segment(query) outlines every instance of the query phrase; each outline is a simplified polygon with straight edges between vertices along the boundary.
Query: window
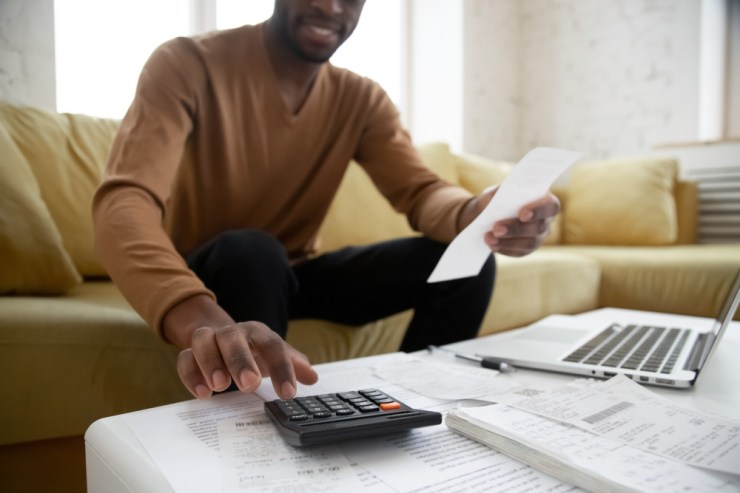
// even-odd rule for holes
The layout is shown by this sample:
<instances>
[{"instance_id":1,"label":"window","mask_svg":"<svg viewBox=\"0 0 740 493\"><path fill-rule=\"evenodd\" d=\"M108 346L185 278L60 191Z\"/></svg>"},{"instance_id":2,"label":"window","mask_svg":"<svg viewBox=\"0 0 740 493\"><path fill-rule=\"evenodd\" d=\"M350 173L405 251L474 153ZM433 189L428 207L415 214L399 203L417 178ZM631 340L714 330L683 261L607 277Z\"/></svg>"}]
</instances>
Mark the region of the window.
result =
<instances>
[{"instance_id":1,"label":"window","mask_svg":"<svg viewBox=\"0 0 740 493\"><path fill-rule=\"evenodd\" d=\"M61 112L83 113L96 116L118 118L123 116L133 96L140 70L154 48L163 42L176 36L189 34L189 11L183 8L183 0L128 0L124 2L117 2L94 0L55 0L55 31L57 110Z\"/></svg>"},{"instance_id":2,"label":"window","mask_svg":"<svg viewBox=\"0 0 740 493\"><path fill-rule=\"evenodd\" d=\"M60 112L83 113L100 117L122 118L132 99L141 68L153 50L161 43L176 36L193 34L193 25L205 30L220 29L261 22L271 16L274 0L156 0L129 0L122 2L91 0L55 0L57 108ZM379 82L398 106L403 108L404 48L404 3L396 0L373 0L366 3L360 23L354 34L332 59L332 63L355 71Z\"/></svg>"}]
</instances>

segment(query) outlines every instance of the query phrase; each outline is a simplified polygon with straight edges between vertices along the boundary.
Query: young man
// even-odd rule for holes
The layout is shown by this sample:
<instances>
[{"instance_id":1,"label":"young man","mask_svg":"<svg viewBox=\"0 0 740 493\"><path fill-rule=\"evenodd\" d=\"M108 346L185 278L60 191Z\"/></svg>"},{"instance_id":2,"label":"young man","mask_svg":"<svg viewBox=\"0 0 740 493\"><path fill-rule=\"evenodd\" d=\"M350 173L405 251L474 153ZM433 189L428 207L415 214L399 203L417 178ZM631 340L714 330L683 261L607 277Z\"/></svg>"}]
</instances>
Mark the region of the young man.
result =
<instances>
[{"instance_id":1,"label":"young man","mask_svg":"<svg viewBox=\"0 0 740 493\"><path fill-rule=\"evenodd\" d=\"M396 108L376 83L325 63L357 26L364 0L276 0L273 15L266 23L196 37L175 39L159 47L144 66L132 105L123 120L109 157L108 170L93 202L96 242L109 273L132 305L163 338L181 348L177 368L184 385L199 399L234 385L244 392L255 391L262 376L270 376L278 394L285 399L294 396L296 381L311 384L318 379L307 358L283 341L289 319L316 318L360 325L413 307L415 314L400 349L409 350L475 337L490 298L495 270L492 258L477 277L436 284L425 283L446 245L489 201L493 192L477 197L445 182L424 167L400 124ZM360 163L382 193L424 237L403 239L362 247L351 247L320 256L313 255L316 235L351 158ZM521 257L539 246L560 204L549 195L523 209L519 217L495 224L484 239L493 251Z\"/></svg>"}]
</instances>

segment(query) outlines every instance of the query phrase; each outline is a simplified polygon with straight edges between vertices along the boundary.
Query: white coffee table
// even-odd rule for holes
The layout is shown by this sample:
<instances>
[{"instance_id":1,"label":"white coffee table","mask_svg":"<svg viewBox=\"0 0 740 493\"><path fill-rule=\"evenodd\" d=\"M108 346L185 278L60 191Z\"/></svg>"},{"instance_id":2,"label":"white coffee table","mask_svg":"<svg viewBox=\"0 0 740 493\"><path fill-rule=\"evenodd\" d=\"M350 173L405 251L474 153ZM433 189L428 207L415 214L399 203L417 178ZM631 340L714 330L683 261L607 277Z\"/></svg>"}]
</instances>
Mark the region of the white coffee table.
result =
<instances>
[{"instance_id":1,"label":"white coffee table","mask_svg":"<svg viewBox=\"0 0 740 493\"><path fill-rule=\"evenodd\" d=\"M90 427L85 435L88 491L92 493L145 492L164 492L173 491L170 484L125 422L123 414L99 420ZM740 323L734 322L727 332L699 386L688 390L678 390L655 388L651 389L678 404L734 418L740 420L740 388L737 383L737 377L740 373ZM515 378L520 383L538 386L570 381L575 377L535 371L520 370L510 376L502 375L497 378ZM506 334L498 334L456 344L449 346L459 351L472 353L485 352L485 347L496 344L496 339ZM459 364L471 364L461 360Z\"/></svg>"}]
</instances>

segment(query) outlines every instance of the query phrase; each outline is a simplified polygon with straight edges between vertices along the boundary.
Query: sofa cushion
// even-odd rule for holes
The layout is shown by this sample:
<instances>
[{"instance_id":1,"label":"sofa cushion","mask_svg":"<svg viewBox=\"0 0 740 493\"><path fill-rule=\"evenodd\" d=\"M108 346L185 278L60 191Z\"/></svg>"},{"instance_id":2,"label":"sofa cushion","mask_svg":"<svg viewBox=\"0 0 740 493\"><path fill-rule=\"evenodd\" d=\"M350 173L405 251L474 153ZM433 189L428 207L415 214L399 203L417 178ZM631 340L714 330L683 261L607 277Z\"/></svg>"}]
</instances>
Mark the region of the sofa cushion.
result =
<instances>
[{"instance_id":1,"label":"sofa cushion","mask_svg":"<svg viewBox=\"0 0 740 493\"><path fill-rule=\"evenodd\" d=\"M70 290L67 295L58 297L0 297L0 360L4 377L0 379L0 394L13 397L4 398L0 413L0 445L5 444L82 434L95 419L192 398L177 376L175 361L178 351L155 337L111 282L104 281L92 282L88 281Z\"/></svg>"},{"instance_id":2,"label":"sofa cushion","mask_svg":"<svg viewBox=\"0 0 740 493\"><path fill-rule=\"evenodd\" d=\"M661 247L558 246L553 248L560 252L592 258L601 265L601 284L599 290L600 306L663 312L705 317L716 316L736 274L740 267L740 247L736 244L696 244ZM734 317L740 320L740 309Z\"/></svg>"},{"instance_id":3,"label":"sofa cushion","mask_svg":"<svg viewBox=\"0 0 740 493\"><path fill-rule=\"evenodd\" d=\"M367 174L357 163L351 162L319 232L319 242L316 249L320 252L331 251L349 245L362 245L416 234L408 224L406 216L395 211L390 204L376 188ZM421 159L427 166L447 181L456 185L458 181L455 158L446 144L434 143L417 147ZM358 225L359 217L362 222Z\"/></svg>"},{"instance_id":4,"label":"sofa cushion","mask_svg":"<svg viewBox=\"0 0 740 493\"><path fill-rule=\"evenodd\" d=\"M80 274L84 276L101 276L106 274L94 251L91 215L92 197L100 181L100 177L106 162L109 149L118 126L118 121L79 115L55 113L33 108L4 105L0 108L3 122L15 143L29 164L36 178L43 198L62 237L64 245Z\"/></svg>"},{"instance_id":5,"label":"sofa cushion","mask_svg":"<svg viewBox=\"0 0 740 493\"><path fill-rule=\"evenodd\" d=\"M643 158L614 160L585 164L577 167L571 172L567 207L564 211L565 217L564 244L613 245L667 245L675 243L677 236L677 221L674 188L678 172L678 162L668 158Z\"/></svg>"},{"instance_id":6,"label":"sofa cushion","mask_svg":"<svg viewBox=\"0 0 740 493\"><path fill-rule=\"evenodd\" d=\"M455 159L459 184L474 194L479 194L486 188L492 185L502 183L510 171L513 165L507 162L490 160L479 156L467 153L463 153L456 156Z\"/></svg>"},{"instance_id":7,"label":"sofa cushion","mask_svg":"<svg viewBox=\"0 0 740 493\"><path fill-rule=\"evenodd\" d=\"M7 131L2 105L0 105L0 186L0 293L22 293L59 294L82 282L73 263L63 246L61 236L50 215L30 167Z\"/></svg>"},{"instance_id":8,"label":"sofa cushion","mask_svg":"<svg viewBox=\"0 0 740 493\"><path fill-rule=\"evenodd\" d=\"M493 297L483 321L479 335L485 335L527 325L553 313L577 313L598 308L598 291L600 280L600 268L598 262L585 256L560 251L555 247L544 247L527 256L519 258L496 255L496 276Z\"/></svg>"},{"instance_id":9,"label":"sofa cushion","mask_svg":"<svg viewBox=\"0 0 740 493\"><path fill-rule=\"evenodd\" d=\"M291 320L285 340L308 357L312 364L316 364L398 351L413 313L411 309L379 320L355 327L321 320Z\"/></svg>"}]
</instances>

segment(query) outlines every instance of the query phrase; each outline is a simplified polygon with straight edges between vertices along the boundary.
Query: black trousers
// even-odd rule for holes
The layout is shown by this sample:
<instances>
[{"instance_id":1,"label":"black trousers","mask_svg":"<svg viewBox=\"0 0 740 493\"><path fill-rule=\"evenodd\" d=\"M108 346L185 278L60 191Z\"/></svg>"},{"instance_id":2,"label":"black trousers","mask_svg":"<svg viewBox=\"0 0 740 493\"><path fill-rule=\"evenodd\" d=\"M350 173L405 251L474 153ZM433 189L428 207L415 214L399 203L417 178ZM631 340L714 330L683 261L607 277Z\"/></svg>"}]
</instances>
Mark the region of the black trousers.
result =
<instances>
[{"instance_id":1,"label":"black trousers","mask_svg":"<svg viewBox=\"0 0 740 493\"><path fill-rule=\"evenodd\" d=\"M272 236L256 230L231 230L223 233L189 254L186 259L189 266L215 295L220 306L236 321L260 321L282 336L286 335L289 320L309 318L326 320L349 325L360 325L410 309L415 310L400 349L404 351L424 349L430 344L440 345L476 337L492 293L495 271L492 255L477 277L430 284L426 280L447 246L422 237L397 239L365 246L349 247L292 265L282 245Z\"/></svg>"}]
</instances>

